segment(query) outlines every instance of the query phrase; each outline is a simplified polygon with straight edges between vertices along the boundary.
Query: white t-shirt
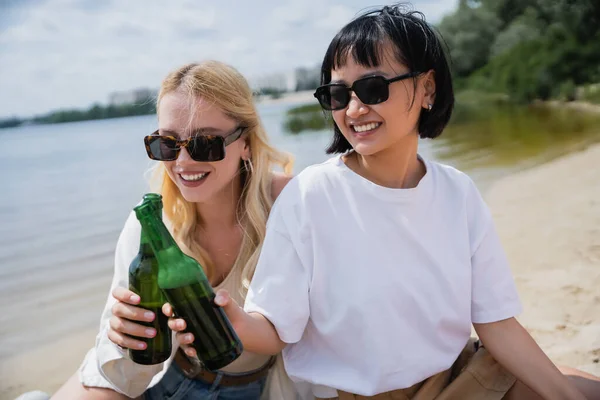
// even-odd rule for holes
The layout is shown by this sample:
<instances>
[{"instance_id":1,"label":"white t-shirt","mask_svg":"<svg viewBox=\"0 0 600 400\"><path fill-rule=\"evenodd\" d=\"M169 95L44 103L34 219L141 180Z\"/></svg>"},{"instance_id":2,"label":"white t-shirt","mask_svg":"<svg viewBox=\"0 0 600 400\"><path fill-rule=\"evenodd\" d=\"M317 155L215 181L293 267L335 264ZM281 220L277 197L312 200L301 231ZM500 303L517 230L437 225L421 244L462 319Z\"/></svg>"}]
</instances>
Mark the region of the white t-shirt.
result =
<instances>
[{"instance_id":1,"label":"white t-shirt","mask_svg":"<svg viewBox=\"0 0 600 400\"><path fill-rule=\"evenodd\" d=\"M410 386L450 367L470 337L472 323L487 323L512 317L521 312L521 306L511 273L488 209L471 179L463 173L451 167L424 160L427 171L417 187L410 189L393 189L379 186L350 170L339 156L318 165L308 167L286 186L271 211L261 255L246 299L245 308L248 312L260 312L273 323L281 339L288 344L283 353L286 371L293 380L310 382L317 397L336 397L336 389L367 396Z\"/></svg>"}]
</instances>

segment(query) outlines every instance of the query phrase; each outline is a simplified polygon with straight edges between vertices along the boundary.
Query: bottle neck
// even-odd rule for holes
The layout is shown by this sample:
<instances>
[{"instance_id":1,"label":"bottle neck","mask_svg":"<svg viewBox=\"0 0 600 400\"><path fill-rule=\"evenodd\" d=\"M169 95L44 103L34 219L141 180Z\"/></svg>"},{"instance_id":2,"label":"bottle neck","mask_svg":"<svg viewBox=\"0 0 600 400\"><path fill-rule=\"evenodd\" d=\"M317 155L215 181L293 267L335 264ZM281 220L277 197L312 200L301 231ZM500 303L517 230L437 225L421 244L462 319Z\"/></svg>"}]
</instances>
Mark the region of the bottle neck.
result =
<instances>
[{"instance_id":1,"label":"bottle neck","mask_svg":"<svg viewBox=\"0 0 600 400\"><path fill-rule=\"evenodd\" d=\"M153 252L158 257L164 250L171 249L171 254L176 248L180 253L180 251L175 241L157 213L150 213L142 216L139 220L142 227L142 240L140 248L144 246L143 242L144 236L153 251Z\"/></svg>"},{"instance_id":2,"label":"bottle neck","mask_svg":"<svg viewBox=\"0 0 600 400\"><path fill-rule=\"evenodd\" d=\"M138 253L142 255L147 257L154 256L154 253L152 249L150 241L146 234L144 229L142 227L141 233L139 250Z\"/></svg>"}]
</instances>

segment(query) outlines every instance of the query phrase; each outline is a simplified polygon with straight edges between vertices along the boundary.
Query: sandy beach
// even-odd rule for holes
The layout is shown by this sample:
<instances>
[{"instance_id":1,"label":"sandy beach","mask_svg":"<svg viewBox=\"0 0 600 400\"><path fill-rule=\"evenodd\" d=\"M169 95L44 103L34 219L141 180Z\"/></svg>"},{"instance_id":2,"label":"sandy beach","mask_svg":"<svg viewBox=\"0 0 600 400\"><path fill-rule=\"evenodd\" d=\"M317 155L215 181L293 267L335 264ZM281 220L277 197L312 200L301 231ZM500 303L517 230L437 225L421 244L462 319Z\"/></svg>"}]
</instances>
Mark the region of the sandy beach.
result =
<instances>
[{"instance_id":1,"label":"sandy beach","mask_svg":"<svg viewBox=\"0 0 600 400\"><path fill-rule=\"evenodd\" d=\"M600 376L600 170L597 166L600 159L600 144L584 150L504 178L493 184L485 196L493 212L497 227L509 258L525 310L519 318L556 364L579 368ZM97 327L93 325L52 342L30 349L24 348L20 354L0 360L0 400L12 400L22 392L36 389L52 393L76 370L87 350L93 345ZM97 303L92 307L98 316L106 295L107 287L92 295ZM61 324L60 319L70 317L57 315L55 324Z\"/></svg>"},{"instance_id":2,"label":"sandy beach","mask_svg":"<svg viewBox=\"0 0 600 400\"><path fill-rule=\"evenodd\" d=\"M502 179L494 184L486 196L493 213L496 224L512 268L524 307L524 313L518 318L555 363L578 368L600 376L600 170L597 165L600 158L600 144L587 149Z\"/></svg>"}]
</instances>

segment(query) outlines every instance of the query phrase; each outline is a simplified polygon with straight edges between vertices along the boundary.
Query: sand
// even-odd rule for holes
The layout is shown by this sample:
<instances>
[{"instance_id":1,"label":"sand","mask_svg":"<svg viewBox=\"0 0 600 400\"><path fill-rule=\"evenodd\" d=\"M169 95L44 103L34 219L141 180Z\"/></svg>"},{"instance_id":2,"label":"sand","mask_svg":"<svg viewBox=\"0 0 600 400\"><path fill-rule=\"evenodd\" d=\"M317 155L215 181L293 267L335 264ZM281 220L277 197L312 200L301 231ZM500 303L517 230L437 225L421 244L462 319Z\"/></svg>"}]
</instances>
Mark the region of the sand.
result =
<instances>
[{"instance_id":1,"label":"sand","mask_svg":"<svg viewBox=\"0 0 600 400\"><path fill-rule=\"evenodd\" d=\"M485 196L492 210L500 236L505 247L525 309L519 319L530 332L555 363L582 369L600 376L600 167L600 144L587 149L504 178L493 184ZM37 389L52 393L76 370L86 352L94 343L96 326L91 326L86 330L75 332L55 342L31 349L24 349L21 354L0 361L0 399L12 400L22 392ZM104 298L105 293L99 293L97 298Z\"/></svg>"},{"instance_id":2,"label":"sand","mask_svg":"<svg viewBox=\"0 0 600 400\"><path fill-rule=\"evenodd\" d=\"M502 179L494 184L487 195L487 200L492 210L497 227L511 265L524 307L524 313L518 318L555 363L578 368L600 376L600 145L595 145L587 149Z\"/></svg>"},{"instance_id":3,"label":"sand","mask_svg":"<svg viewBox=\"0 0 600 400\"><path fill-rule=\"evenodd\" d=\"M91 328L86 330L75 332L68 336L51 343L44 344L29 351L25 350L19 355L3 360L0 366L0 400L12 400L24 392L32 390L41 390L51 394L55 391L74 373L88 351L94 344L97 328Z\"/></svg>"}]
</instances>

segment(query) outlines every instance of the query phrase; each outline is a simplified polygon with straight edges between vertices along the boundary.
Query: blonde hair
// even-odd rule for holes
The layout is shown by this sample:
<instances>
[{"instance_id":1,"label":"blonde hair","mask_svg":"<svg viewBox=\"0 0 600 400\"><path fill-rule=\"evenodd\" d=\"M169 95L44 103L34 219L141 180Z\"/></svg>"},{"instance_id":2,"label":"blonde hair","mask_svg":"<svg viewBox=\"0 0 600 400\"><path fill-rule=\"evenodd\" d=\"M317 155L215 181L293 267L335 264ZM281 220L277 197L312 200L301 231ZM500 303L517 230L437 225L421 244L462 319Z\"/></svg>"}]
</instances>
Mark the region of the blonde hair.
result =
<instances>
[{"instance_id":1,"label":"blonde hair","mask_svg":"<svg viewBox=\"0 0 600 400\"><path fill-rule=\"evenodd\" d=\"M231 270L241 269L239 286L240 294L245 297L249 282L253 275L265 234L267 218L273 203L271 189L273 166L280 166L285 173L291 173L292 161L290 156L278 151L269 145L266 133L254 104L252 92L245 78L233 67L216 61L188 64L170 73L163 81L159 92L157 105L167 93L178 91L189 94L190 104L195 104L196 99L201 98L220 108L225 114L243 126L248 127L245 131L250 149L251 168L240 167L243 183L241 197L238 203L237 216L244 233L240 251ZM202 221L194 204L186 201L175 184L168 175L163 163L158 163L153 174L153 187L163 195L164 212L170 223L174 238L186 253L196 259L204 269L209 280L214 272L213 265L207 253L198 242L196 229Z\"/></svg>"}]
</instances>

